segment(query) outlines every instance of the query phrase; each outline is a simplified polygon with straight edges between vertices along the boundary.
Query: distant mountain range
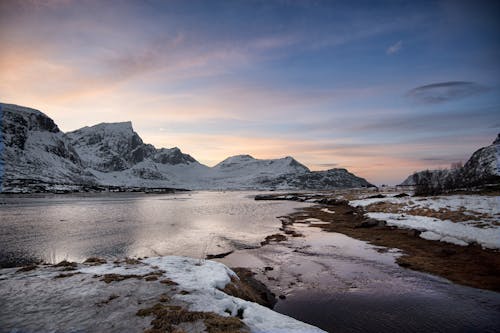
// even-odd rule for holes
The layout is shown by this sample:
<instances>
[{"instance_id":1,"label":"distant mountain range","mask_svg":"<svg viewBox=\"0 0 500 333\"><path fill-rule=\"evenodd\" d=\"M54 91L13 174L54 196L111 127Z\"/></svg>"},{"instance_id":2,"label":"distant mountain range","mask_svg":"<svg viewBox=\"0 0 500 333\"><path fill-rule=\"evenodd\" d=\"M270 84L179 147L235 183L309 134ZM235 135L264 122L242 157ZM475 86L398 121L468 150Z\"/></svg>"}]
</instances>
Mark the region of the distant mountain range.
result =
<instances>
[{"instance_id":1,"label":"distant mountain range","mask_svg":"<svg viewBox=\"0 0 500 333\"><path fill-rule=\"evenodd\" d=\"M325 171L312 171L291 157L276 159L256 159L249 155L241 155L230 157L213 167L209 167L198 162L192 156L185 154L178 148L156 148L150 144L145 144L138 134L133 130L131 122L113 123L104 123L67 133L61 132L53 120L38 110L10 104L0 104L1 109L0 114L1 137L0 148L0 190L5 192L71 191L113 188L147 188L151 189L170 188L197 189L306 189L324 190L353 187L369 187L373 186L364 179L356 176L344 169L332 169Z\"/></svg>"},{"instance_id":2,"label":"distant mountain range","mask_svg":"<svg viewBox=\"0 0 500 333\"><path fill-rule=\"evenodd\" d=\"M464 188L477 187L491 184L496 185L500 184L500 133L491 145L481 148L472 154L468 161L461 167L449 170L428 170L417 172L411 175L399 185L409 185L418 187L418 191L422 191L422 194L437 194L449 190Z\"/></svg>"}]
</instances>

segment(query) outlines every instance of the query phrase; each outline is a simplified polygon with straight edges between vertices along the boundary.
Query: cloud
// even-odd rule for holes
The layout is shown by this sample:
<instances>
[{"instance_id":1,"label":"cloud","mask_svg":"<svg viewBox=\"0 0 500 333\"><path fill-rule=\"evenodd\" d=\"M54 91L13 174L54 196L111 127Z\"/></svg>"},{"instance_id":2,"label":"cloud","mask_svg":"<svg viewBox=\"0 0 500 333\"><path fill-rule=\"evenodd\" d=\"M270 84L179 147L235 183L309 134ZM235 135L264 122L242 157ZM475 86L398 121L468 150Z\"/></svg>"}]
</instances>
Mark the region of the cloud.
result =
<instances>
[{"instance_id":1,"label":"cloud","mask_svg":"<svg viewBox=\"0 0 500 333\"><path fill-rule=\"evenodd\" d=\"M474 95L479 94L488 90L488 88L475 82L461 81L451 81L447 82L443 82L420 86L408 91L407 96L418 102L428 104L433 104L445 102L463 98Z\"/></svg>"},{"instance_id":2,"label":"cloud","mask_svg":"<svg viewBox=\"0 0 500 333\"><path fill-rule=\"evenodd\" d=\"M402 40L399 40L399 41L387 48L386 52L389 56L390 55L397 53L401 50L403 44Z\"/></svg>"}]
</instances>

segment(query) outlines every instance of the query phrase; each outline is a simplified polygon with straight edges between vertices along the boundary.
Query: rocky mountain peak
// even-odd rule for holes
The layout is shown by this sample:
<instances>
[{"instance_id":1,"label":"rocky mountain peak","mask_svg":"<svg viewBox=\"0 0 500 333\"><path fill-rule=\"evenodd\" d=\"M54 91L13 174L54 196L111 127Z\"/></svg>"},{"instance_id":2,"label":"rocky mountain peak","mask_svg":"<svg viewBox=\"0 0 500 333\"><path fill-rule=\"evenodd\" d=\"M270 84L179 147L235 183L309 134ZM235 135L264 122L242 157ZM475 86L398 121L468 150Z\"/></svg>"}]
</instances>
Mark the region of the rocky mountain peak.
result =
<instances>
[{"instance_id":1,"label":"rocky mountain peak","mask_svg":"<svg viewBox=\"0 0 500 333\"><path fill-rule=\"evenodd\" d=\"M229 157L212 168L199 163L191 156L182 152L178 147L157 149L152 145L146 144L134 130L131 122L105 123L89 126L67 133L62 133L52 119L37 110L10 104L2 104L2 130L0 134L5 148L0 159L4 164L4 177L0 191L29 191L54 188L61 186L109 186L157 188L162 187L171 187L197 189L324 189L343 187L371 186L367 182L343 170L320 172L313 172L290 156L277 159L257 159L249 155L238 155Z\"/></svg>"},{"instance_id":2,"label":"rocky mountain peak","mask_svg":"<svg viewBox=\"0 0 500 333\"><path fill-rule=\"evenodd\" d=\"M497 136L498 137L494 140L493 144L495 144L493 145L500 144L500 132Z\"/></svg>"},{"instance_id":3,"label":"rocky mountain peak","mask_svg":"<svg viewBox=\"0 0 500 333\"><path fill-rule=\"evenodd\" d=\"M154 162L164 164L176 165L181 164L188 164L196 162L196 160L188 154L184 154L178 147L168 149L166 148L157 149L153 156L151 158Z\"/></svg>"},{"instance_id":4,"label":"rocky mountain peak","mask_svg":"<svg viewBox=\"0 0 500 333\"><path fill-rule=\"evenodd\" d=\"M5 104L1 103L3 114L8 114L9 118L13 120L13 122L26 129L26 130L41 131L47 131L52 133L56 133L60 132L58 127L50 117L39 111L34 109L13 104Z\"/></svg>"},{"instance_id":5,"label":"rocky mountain peak","mask_svg":"<svg viewBox=\"0 0 500 333\"><path fill-rule=\"evenodd\" d=\"M104 172L124 170L152 155L156 149L151 145L144 144L141 138L133 129L131 122L120 122L118 123L102 123L92 126L82 128L66 134L85 163L88 167Z\"/></svg>"},{"instance_id":6,"label":"rocky mountain peak","mask_svg":"<svg viewBox=\"0 0 500 333\"><path fill-rule=\"evenodd\" d=\"M500 148L496 145L500 144L500 133L491 145L481 148L474 152L464 165L460 169L444 170L428 170L417 172L409 176L401 185L415 185L423 191L421 194L437 194L446 191L461 188L480 186L488 184L496 184L500 182Z\"/></svg>"}]
</instances>

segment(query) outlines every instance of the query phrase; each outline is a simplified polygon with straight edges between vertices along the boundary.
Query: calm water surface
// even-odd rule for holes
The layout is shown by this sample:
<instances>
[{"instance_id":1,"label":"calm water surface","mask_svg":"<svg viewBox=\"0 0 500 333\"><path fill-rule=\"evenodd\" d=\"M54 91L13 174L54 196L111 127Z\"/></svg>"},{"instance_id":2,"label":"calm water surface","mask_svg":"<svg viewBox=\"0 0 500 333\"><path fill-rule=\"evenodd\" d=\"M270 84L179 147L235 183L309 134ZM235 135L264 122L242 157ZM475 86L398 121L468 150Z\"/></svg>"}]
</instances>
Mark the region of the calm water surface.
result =
<instances>
[{"instance_id":1,"label":"calm water surface","mask_svg":"<svg viewBox=\"0 0 500 333\"><path fill-rule=\"evenodd\" d=\"M157 195L118 193L114 194L23 196L0 196L0 267L12 266L38 260L57 262L63 259L81 261L91 256L111 258L128 256L137 257L175 254L196 257L225 252L235 249L256 246L265 236L278 231L282 223L275 217L289 213L305 204L290 202L273 202L255 201L251 192L190 192L192 193Z\"/></svg>"}]
</instances>

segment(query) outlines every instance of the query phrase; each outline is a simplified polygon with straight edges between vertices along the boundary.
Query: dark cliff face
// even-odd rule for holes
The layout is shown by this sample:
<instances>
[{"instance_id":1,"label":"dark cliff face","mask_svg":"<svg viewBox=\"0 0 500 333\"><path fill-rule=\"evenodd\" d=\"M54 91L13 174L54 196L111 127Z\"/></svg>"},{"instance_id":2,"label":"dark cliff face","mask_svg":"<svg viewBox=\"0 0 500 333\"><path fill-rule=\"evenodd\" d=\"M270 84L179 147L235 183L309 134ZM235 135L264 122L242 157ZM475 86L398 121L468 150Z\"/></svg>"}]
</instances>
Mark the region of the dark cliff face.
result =
<instances>
[{"instance_id":1,"label":"dark cliff face","mask_svg":"<svg viewBox=\"0 0 500 333\"><path fill-rule=\"evenodd\" d=\"M156 150L153 145L144 144L142 140L137 133L133 131L130 121L125 123L99 124L91 127L87 127L68 133L67 136L70 140L81 157L85 166L102 172L123 171L144 160L154 154Z\"/></svg>"},{"instance_id":2,"label":"dark cliff face","mask_svg":"<svg viewBox=\"0 0 500 333\"><path fill-rule=\"evenodd\" d=\"M138 134L134 131L130 122L124 123L101 124L90 127L86 127L67 134L70 139L82 157L85 165L96 170L103 172L123 171L132 167L143 161L150 160L156 163L173 165L182 164L187 164L197 162L190 155L184 154L177 148L167 149L156 149L153 145L145 144Z\"/></svg>"},{"instance_id":3,"label":"dark cliff face","mask_svg":"<svg viewBox=\"0 0 500 333\"><path fill-rule=\"evenodd\" d=\"M4 146L3 158L4 166L4 187L8 187L11 183L25 182L26 180L50 183L80 183L92 180L82 176L84 172L80 157L71 144L57 126L54 121L44 114L36 110L9 104L2 104L2 138Z\"/></svg>"},{"instance_id":4,"label":"dark cliff face","mask_svg":"<svg viewBox=\"0 0 500 333\"><path fill-rule=\"evenodd\" d=\"M288 187L300 189L317 190L328 190L342 188L352 188L375 187L363 178L358 177L344 169L337 168L324 171L309 171L305 173L284 175L274 179L262 182L264 185L274 187Z\"/></svg>"},{"instance_id":5,"label":"dark cliff face","mask_svg":"<svg viewBox=\"0 0 500 333\"><path fill-rule=\"evenodd\" d=\"M413 185L417 186L417 192L422 192L419 194L438 194L444 191L462 188L481 186L488 184L500 184L500 133L491 145L480 149L473 153L467 162L460 168L452 170L429 170L418 172L408 177L401 185Z\"/></svg>"},{"instance_id":6,"label":"dark cliff face","mask_svg":"<svg viewBox=\"0 0 500 333\"><path fill-rule=\"evenodd\" d=\"M187 154L182 153L179 148L176 147L171 149L158 149L151 159L155 162L163 164L177 165L180 164L187 164L197 162L194 158Z\"/></svg>"},{"instance_id":7,"label":"dark cliff face","mask_svg":"<svg viewBox=\"0 0 500 333\"><path fill-rule=\"evenodd\" d=\"M2 106L5 122L3 128L4 133L7 134L6 138L5 145L10 146L14 146L20 149L24 149L28 134L29 131L44 131L52 133L59 133L60 131L56 124L49 118L43 114L38 112L21 112L19 107L12 105L4 105Z\"/></svg>"}]
</instances>

